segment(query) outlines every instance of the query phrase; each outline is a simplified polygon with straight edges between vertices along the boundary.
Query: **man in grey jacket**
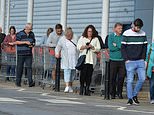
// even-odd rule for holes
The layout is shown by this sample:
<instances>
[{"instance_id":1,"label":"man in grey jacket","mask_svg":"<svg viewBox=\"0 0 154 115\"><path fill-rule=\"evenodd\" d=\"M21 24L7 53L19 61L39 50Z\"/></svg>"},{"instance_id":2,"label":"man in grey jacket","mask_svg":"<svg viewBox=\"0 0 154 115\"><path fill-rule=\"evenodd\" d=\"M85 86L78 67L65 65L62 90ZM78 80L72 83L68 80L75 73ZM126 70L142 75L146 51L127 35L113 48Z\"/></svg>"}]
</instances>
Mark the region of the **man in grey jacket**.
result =
<instances>
[{"instance_id":1,"label":"man in grey jacket","mask_svg":"<svg viewBox=\"0 0 154 115\"><path fill-rule=\"evenodd\" d=\"M59 40L59 39L63 37L63 29L61 24L56 24L55 29L55 31L50 34L46 44L49 48L50 47L55 48L56 47ZM53 63L51 63L53 67L52 72L52 76L53 84L55 84L56 74L56 58L54 57L50 60L53 60L51 62ZM54 90L54 87L53 88Z\"/></svg>"}]
</instances>

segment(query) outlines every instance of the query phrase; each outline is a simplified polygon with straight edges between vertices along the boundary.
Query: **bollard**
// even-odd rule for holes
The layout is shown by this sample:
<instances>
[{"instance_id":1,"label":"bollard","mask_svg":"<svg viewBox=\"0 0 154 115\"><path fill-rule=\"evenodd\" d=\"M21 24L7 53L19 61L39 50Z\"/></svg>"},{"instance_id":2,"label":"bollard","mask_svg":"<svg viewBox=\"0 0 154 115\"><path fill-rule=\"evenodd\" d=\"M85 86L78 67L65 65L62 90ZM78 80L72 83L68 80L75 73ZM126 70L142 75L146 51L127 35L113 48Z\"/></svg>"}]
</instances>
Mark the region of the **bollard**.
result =
<instances>
[{"instance_id":1,"label":"bollard","mask_svg":"<svg viewBox=\"0 0 154 115\"><path fill-rule=\"evenodd\" d=\"M105 92L104 99L105 99L109 100L110 98L110 74L108 73L110 73L109 69L110 71L110 67L109 64L110 66L109 61L105 61L105 81L104 79L105 83Z\"/></svg>"},{"instance_id":2,"label":"bollard","mask_svg":"<svg viewBox=\"0 0 154 115\"><path fill-rule=\"evenodd\" d=\"M56 92L60 92L60 64L61 58L56 58L56 77L55 86L55 90Z\"/></svg>"}]
</instances>

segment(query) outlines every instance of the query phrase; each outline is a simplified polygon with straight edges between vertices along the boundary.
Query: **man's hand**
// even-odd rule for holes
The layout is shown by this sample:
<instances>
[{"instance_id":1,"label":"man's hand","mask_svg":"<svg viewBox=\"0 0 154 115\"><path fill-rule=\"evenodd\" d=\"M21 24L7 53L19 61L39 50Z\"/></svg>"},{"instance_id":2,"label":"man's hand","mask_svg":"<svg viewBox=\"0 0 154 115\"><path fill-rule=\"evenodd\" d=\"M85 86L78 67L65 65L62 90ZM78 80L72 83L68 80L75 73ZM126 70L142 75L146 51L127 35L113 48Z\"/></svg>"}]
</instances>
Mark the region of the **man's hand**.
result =
<instances>
[{"instance_id":1,"label":"man's hand","mask_svg":"<svg viewBox=\"0 0 154 115\"><path fill-rule=\"evenodd\" d=\"M125 61L126 64L130 62L128 59L127 61Z\"/></svg>"},{"instance_id":2,"label":"man's hand","mask_svg":"<svg viewBox=\"0 0 154 115\"><path fill-rule=\"evenodd\" d=\"M147 64L148 65L146 61L145 62L145 68L147 68Z\"/></svg>"},{"instance_id":3,"label":"man's hand","mask_svg":"<svg viewBox=\"0 0 154 115\"><path fill-rule=\"evenodd\" d=\"M117 46L116 43L113 43L113 46L116 47Z\"/></svg>"},{"instance_id":4,"label":"man's hand","mask_svg":"<svg viewBox=\"0 0 154 115\"><path fill-rule=\"evenodd\" d=\"M12 42L7 44L9 44L9 45L13 46L15 44Z\"/></svg>"},{"instance_id":5,"label":"man's hand","mask_svg":"<svg viewBox=\"0 0 154 115\"><path fill-rule=\"evenodd\" d=\"M28 41L25 41L25 44L30 45L32 44Z\"/></svg>"}]
</instances>

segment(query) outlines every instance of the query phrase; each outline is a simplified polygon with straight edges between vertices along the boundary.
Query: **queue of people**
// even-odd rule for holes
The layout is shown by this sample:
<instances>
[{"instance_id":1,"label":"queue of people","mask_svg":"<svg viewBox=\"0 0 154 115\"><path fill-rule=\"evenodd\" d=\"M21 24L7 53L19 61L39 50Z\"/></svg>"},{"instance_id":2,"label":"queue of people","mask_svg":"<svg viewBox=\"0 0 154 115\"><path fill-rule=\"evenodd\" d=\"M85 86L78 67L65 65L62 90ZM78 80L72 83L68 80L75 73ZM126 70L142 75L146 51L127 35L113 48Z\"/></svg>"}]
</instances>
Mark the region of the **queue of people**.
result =
<instances>
[{"instance_id":1,"label":"queue of people","mask_svg":"<svg viewBox=\"0 0 154 115\"><path fill-rule=\"evenodd\" d=\"M139 91L140 91L147 76L150 82L150 101L153 105L154 103L154 43L148 45L146 36L145 31L141 30L143 26L143 21L138 18L132 24L132 28L122 33L123 28L123 24L119 23L119 22L114 25L112 33L108 35L106 43L101 43L98 33L93 25L88 25L85 29L82 35L79 39L75 35L72 28L68 26L63 32L63 28L61 24L57 24L54 31L52 28L48 28L46 35L36 42L35 36L32 30L32 24L28 22L25 26L24 30L17 33L15 27L11 26L9 30L9 34L5 37L5 34L1 33L2 29L0 27L0 38L3 49L7 52L7 56L10 57L9 55L15 54L15 44L17 47L17 64L15 70L15 66L9 65L7 67L7 75L16 75L16 86L21 87L21 78L22 78L24 63L26 67L29 86L30 87L36 86L32 78L32 58L33 60L32 50L35 45L41 46L54 47L55 49L55 57L53 57L51 63L53 67L52 72L52 79L55 84L56 74L56 58L61 58L61 67L64 71L64 79L66 86L64 90L65 93L73 93L73 82L76 75L76 65L80 56L85 55L85 59L80 72L80 90L79 94L82 95L90 96L90 87L92 76L97 59L97 55L103 47L109 50L109 60L110 69L109 67L110 75L110 91L111 99L116 99L116 95L119 99L123 99L123 88L125 77L126 77L127 88L128 105L136 104L137 105L139 104L138 95ZM137 72L138 79L134 88L131 86L134 80L134 76Z\"/></svg>"}]
</instances>

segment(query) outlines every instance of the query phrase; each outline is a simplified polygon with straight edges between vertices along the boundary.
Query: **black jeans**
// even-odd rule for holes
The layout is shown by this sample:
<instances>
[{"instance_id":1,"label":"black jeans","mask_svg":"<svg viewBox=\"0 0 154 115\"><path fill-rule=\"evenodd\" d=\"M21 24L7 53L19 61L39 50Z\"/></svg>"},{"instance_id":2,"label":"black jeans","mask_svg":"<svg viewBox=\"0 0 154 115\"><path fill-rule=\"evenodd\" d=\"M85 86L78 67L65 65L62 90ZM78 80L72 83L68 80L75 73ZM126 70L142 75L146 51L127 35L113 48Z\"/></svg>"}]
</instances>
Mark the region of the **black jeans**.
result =
<instances>
[{"instance_id":1,"label":"black jeans","mask_svg":"<svg viewBox=\"0 0 154 115\"><path fill-rule=\"evenodd\" d=\"M91 64L84 64L82 71L81 69L80 80L80 86L83 87L84 87L85 82L87 84L85 85L89 87L91 82L93 71L93 65Z\"/></svg>"},{"instance_id":2,"label":"black jeans","mask_svg":"<svg viewBox=\"0 0 154 115\"><path fill-rule=\"evenodd\" d=\"M115 96L117 92L118 95L122 95L123 87L124 80L125 76L125 65L124 61L114 61L110 60L110 94L113 96ZM116 89L117 86L117 91ZM117 78L118 76L118 80Z\"/></svg>"},{"instance_id":3,"label":"black jeans","mask_svg":"<svg viewBox=\"0 0 154 115\"><path fill-rule=\"evenodd\" d=\"M25 55L18 55L17 58L17 67L16 71L17 69L16 76L16 85L19 86L21 85L21 80L23 72L24 67L24 63L27 71L26 77L28 78L28 80L30 86L33 82L32 77L32 55L27 55L29 56Z\"/></svg>"}]
</instances>

